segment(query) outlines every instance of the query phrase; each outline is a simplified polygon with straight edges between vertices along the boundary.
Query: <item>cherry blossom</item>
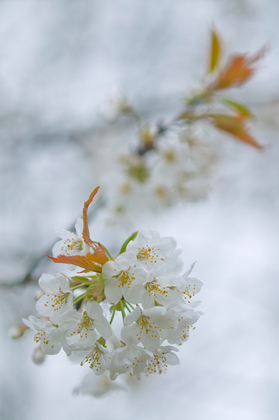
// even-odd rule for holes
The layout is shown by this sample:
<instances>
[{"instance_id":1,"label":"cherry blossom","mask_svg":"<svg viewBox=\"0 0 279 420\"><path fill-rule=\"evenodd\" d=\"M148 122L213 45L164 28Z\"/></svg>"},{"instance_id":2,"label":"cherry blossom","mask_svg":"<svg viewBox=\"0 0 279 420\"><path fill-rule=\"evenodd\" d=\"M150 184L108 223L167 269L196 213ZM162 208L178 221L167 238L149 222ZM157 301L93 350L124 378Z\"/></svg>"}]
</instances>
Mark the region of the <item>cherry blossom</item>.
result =
<instances>
[{"instance_id":1,"label":"cherry blossom","mask_svg":"<svg viewBox=\"0 0 279 420\"><path fill-rule=\"evenodd\" d=\"M172 313L167 311L165 308L157 306L150 309L141 310L138 306L131 314L129 314L125 319L121 335L123 341L138 343L140 342L147 350L155 351L159 347L162 341L162 337L161 334L163 330L171 328L175 321L175 317Z\"/></svg>"},{"instance_id":2,"label":"cherry blossom","mask_svg":"<svg viewBox=\"0 0 279 420\"><path fill-rule=\"evenodd\" d=\"M76 233L62 229L55 229L55 233L62 239L56 243L53 247L52 251L54 258L61 254L70 256L75 255L85 255L91 250L84 240L82 235L83 229L83 220L79 217L75 226Z\"/></svg>"},{"instance_id":3,"label":"cherry blossom","mask_svg":"<svg viewBox=\"0 0 279 420\"><path fill-rule=\"evenodd\" d=\"M44 316L48 316L53 322L57 321L62 314L72 309L73 305L73 294L69 284L69 279L65 276L61 274L54 276L45 273L41 276L39 280L39 284L44 293L37 303L36 308L40 315Z\"/></svg>"},{"instance_id":4,"label":"cherry blossom","mask_svg":"<svg viewBox=\"0 0 279 420\"><path fill-rule=\"evenodd\" d=\"M183 264L179 256L179 252L176 248L176 241L170 237L160 237L159 233L146 228L145 230L139 232L136 238L127 245L127 252L132 252L137 258L138 262L140 262L142 266L149 270L157 270L161 274L169 272L175 273L179 273Z\"/></svg>"},{"instance_id":5,"label":"cherry blossom","mask_svg":"<svg viewBox=\"0 0 279 420\"><path fill-rule=\"evenodd\" d=\"M35 316L29 316L29 319L23 319L24 322L28 327L37 332L34 338L36 343L40 343L42 351L47 354L52 355L59 353L63 344L64 338L63 334L58 325L54 324L48 320L40 318L36 318Z\"/></svg>"},{"instance_id":6,"label":"cherry blossom","mask_svg":"<svg viewBox=\"0 0 279 420\"><path fill-rule=\"evenodd\" d=\"M74 310L67 314L64 318L62 325L67 344L65 351L70 354L72 350L89 349L93 347L100 336L106 339L112 334L110 323L105 318L101 307L96 301L88 301L85 306L85 311L81 313Z\"/></svg>"},{"instance_id":7,"label":"cherry blossom","mask_svg":"<svg viewBox=\"0 0 279 420\"><path fill-rule=\"evenodd\" d=\"M123 297L132 303L139 303L138 296L138 288L134 287L140 282L138 281L144 282L148 272L143 268L137 266L137 257L131 252L126 252L121 254L113 261L108 261L103 267L102 273L105 280L105 293L107 300L111 303L117 303Z\"/></svg>"}]
</instances>

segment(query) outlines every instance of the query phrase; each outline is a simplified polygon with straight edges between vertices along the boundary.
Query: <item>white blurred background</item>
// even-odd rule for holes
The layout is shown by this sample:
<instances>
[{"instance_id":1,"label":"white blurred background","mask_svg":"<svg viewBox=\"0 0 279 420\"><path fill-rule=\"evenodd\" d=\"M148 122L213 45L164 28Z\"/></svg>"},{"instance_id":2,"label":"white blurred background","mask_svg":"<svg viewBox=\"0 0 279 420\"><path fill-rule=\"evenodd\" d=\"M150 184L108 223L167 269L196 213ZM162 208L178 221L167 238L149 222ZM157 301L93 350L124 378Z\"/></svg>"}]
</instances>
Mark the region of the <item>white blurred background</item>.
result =
<instances>
[{"instance_id":1,"label":"white blurred background","mask_svg":"<svg viewBox=\"0 0 279 420\"><path fill-rule=\"evenodd\" d=\"M279 284L278 256L279 242L279 152L278 137L279 81L278 72L279 54L278 3L273 0L191 0L115 1L0 1L0 131L1 209L0 254L1 265L0 312L0 418L4 420L46 420L50 418L117 420L143 419L240 420L276 420L279 416L278 320ZM235 97L247 104L258 117L252 132L259 142L268 146L262 153L225 136L220 136L220 160L215 170L215 181L208 199L196 203L180 204L159 213L142 215L135 223L139 228L147 225L164 235L173 236L182 250L186 268L196 260L194 275L203 281L204 285L199 297L202 301L200 308L204 313L190 339L180 350L180 366L170 367L166 375L147 378L129 392L118 391L100 399L71 395L88 368L74 365L61 354L48 358L43 365L35 366L31 360L34 343L31 334L13 342L8 336L9 328L35 311L34 296L36 285L9 287L24 277L37 257L44 253L56 238L52 228L70 226L80 213L85 200L108 172L117 145L132 142L136 130L127 120L111 127L102 119L102 108L117 88L125 93L145 117L152 121L159 116L171 117L181 108L181 99L202 80L208 54L210 29L213 23L223 38L228 52L253 52L268 44L269 50L256 75L244 88L234 92ZM90 231L120 246L125 233L115 229L113 239L96 215Z\"/></svg>"}]
</instances>

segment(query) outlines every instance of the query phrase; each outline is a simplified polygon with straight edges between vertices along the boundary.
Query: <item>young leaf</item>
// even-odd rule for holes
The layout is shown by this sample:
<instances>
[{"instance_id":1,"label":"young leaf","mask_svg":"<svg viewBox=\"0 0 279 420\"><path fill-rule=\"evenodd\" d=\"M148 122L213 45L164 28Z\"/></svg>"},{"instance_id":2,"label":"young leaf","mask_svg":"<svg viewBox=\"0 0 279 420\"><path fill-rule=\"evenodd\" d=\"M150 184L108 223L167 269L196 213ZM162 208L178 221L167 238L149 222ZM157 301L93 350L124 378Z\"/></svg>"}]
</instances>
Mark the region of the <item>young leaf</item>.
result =
<instances>
[{"instance_id":1,"label":"young leaf","mask_svg":"<svg viewBox=\"0 0 279 420\"><path fill-rule=\"evenodd\" d=\"M85 269L80 273L94 271L100 273L102 272L102 266L109 260L107 256L105 251L100 244L94 253L95 254L87 253L86 256L82 255L76 255L70 256L61 254L56 257L52 257L48 255L46 256L56 263L63 263L72 265L83 268Z\"/></svg>"},{"instance_id":2,"label":"young leaf","mask_svg":"<svg viewBox=\"0 0 279 420\"><path fill-rule=\"evenodd\" d=\"M90 237L89 229L88 224L88 216L87 214L89 205L92 203L93 199L97 193L100 187L96 187L90 195L88 200L84 203L83 214L83 230L82 235L85 243L90 246L94 248L95 246L93 242Z\"/></svg>"},{"instance_id":3,"label":"young leaf","mask_svg":"<svg viewBox=\"0 0 279 420\"><path fill-rule=\"evenodd\" d=\"M135 239L138 233L138 231L137 231L133 233L125 240L125 241L122 246L120 250L119 255L125 252L126 250L126 248L129 242Z\"/></svg>"},{"instance_id":4,"label":"young leaf","mask_svg":"<svg viewBox=\"0 0 279 420\"><path fill-rule=\"evenodd\" d=\"M221 48L221 42L219 37L217 33L214 29L211 29L211 49L210 56L207 73L209 74L213 72L216 68L218 65L221 58L222 49Z\"/></svg>"},{"instance_id":5,"label":"young leaf","mask_svg":"<svg viewBox=\"0 0 279 420\"><path fill-rule=\"evenodd\" d=\"M262 50L254 56L249 57L245 54L239 54L232 56L223 70L221 70L216 80L210 86L210 90L220 90L228 88L234 86L239 86L243 84L254 74L255 70L254 63L262 57L264 50Z\"/></svg>"},{"instance_id":6,"label":"young leaf","mask_svg":"<svg viewBox=\"0 0 279 420\"><path fill-rule=\"evenodd\" d=\"M212 118L213 123L215 127L230 134L240 140L250 145L259 149L264 149L249 133L246 128L244 124L244 120L236 116L232 116L223 114L212 114L208 116Z\"/></svg>"},{"instance_id":7,"label":"young leaf","mask_svg":"<svg viewBox=\"0 0 279 420\"><path fill-rule=\"evenodd\" d=\"M238 113L244 117L249 118L255 117L254 116L250 110L244 105L237 102L233 101L229 99L224 98L223 100L222 98L222 102L229 107L237 111Z\"/></svg>"}]
</instances>

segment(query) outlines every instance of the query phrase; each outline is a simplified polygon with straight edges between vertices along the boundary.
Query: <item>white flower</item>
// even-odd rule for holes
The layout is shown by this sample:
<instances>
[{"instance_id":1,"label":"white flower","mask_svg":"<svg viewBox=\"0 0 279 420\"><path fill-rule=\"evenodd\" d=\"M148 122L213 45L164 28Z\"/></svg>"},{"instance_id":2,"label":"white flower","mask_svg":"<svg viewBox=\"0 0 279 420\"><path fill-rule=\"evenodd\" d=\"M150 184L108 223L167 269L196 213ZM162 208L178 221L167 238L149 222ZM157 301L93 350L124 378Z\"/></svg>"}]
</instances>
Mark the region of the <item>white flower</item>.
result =
<instances>
[{"instance_id":1,"label":"white flower","mask_svg":"<svg viewBox=\"0 0 279 420\"><path fill-rule=\"evenodd\" d=\"M58 324L57 326L51 322L47 320L37 318L34 316L29 316L29 319L23 319L23 321L28 327L37 332L34 338L36 342L41 344L42 351L47 354L52 355L59 353L61 349L64 339L63 334L60 329Z\"/></svg>"},{"instance_id":2,"label":"white flower","mask_svg":"<svg viewBox=\"0 0 279 420\"><path fill-rule=\"evenodd\" d=\"M138 289L133 287L136 285L135 279L142 281L146 278L147 272L142 268L136 266L137 262L136 256L130 252L124 252L117 257L114 261L108 261L103 267L102 272L105 283L105 295L109 303L117 304L122 297L122 296L131 303L139 303Z\"/></svg>"},{"instance_id":3,"label":"white flower","mask_svg":"<svg viewBox=\"0 0 279 420\"><path fill-rule=\"evenodd\" d=\"M83 226L83 220L79 218L78 219L75 226L76 234L70 231L63 229L56 229L56 234L62 239L56 243L53 247L52 251L54 258L61 254L69 256L76 255L85 255L90 252L90 248L85 242L82 236Z\"/></svg>"},{"instance_id":4,"label":"white flower","mask_svg":"<svg viewBox=\"0 0 279 420\"><path fill-rule=\"evenodd\" d=\"M39 284L41 288L45 293L38 301L36 305L36 308L40 315L49 317L53 323L57 323L61 315L67 312L73 308L73 295L70 287L68 278L63 275L59 274L55 276L48 274L43 274L39 280Z\"/></svg>"},{"instance_id":5,"label":"white flower","mask_svg":"<svg viewBox=\"0 0 279 420\"><path fill-rule=\"evenodd\" d=\"M189 304L189 309L182 312L178 312L171 309L169 310L176 319L176 321L173 326L173 327L168 330L162 331L162 338L167 339L170 344L177 344L182 345L182 343L188 339L189 335L190 326L194 324L199 318L202 313L198 311L194 311L191 306L193 304Z\"/></svg>"},{"instance_id":6,"label":"white flower","mask_svg":"<svg viewBox=\"0 0 279 420\"><path fill-rule=\"evenodd\" d=\"M142 310L138 307L130 314L124 320L125 325L122 329L121 335L123 342L132 342L135 344L141 342L146 349L154 351L159 347L162 341L161 332L165 329L169 329L176 322L176 318L173 313L167 311L165 308L156 306L150 309Z\"/></svg>"},{"instance_id":7,"label":"white flower","mask_svg":"<svg viewBox=\"0 0 279 420\"><path fill-rule=\"evenodd\" d=\"M176 241L170 237L163 237L161 238L158 232L147 229L139 232L136 238L127 245L127 252L132 252L140 263L149 270L157 270L161 275L166 274L169 272L174 273L179 273L182 267L182 260L178 257L179 253L176 249Z\"/></svg>"},{"instance_id":8,"label":"white flower","mask_svg":"<svg viewBox=\"0 0 279 420\"><path fill-rule=\"evenodd\" d=\"M156 304L160 304L167 308L173 308L184 311L187 307L187 303L190 303L190 299L197 293L199 292L203 283L199 280L194 278L190 278L189 275L193 269L194 263L187 272L180 276L175 274L170 274L162 276L152 271L150 272L148 277L144 284L144 288L139 292L141 295L141 304L146 308L154 306Z\"/></svg>"},{"instance_id":9,"label":"white flower","mask_svg":"<svg viewBox=\"0 0 279 420\"><path fill-rule=\"evenodd\" d=\"M153 354L149 351L131 343L127 343L125 346L115 349L112 354L110 359L110 377L113 381L119 374L127 373L133 375L134 375L138 378L140 377L140 373L145 369L146 365L146 361L151 358Z\"/></svg>"},{"instance_id":10,"label":"white flower","mask_svg":"<svg viewBox=\"0 0 279 420\"><path fill-rule=\"evenodd\" d=\"M135 288L137 288L137 292L143 307L148 308L152 307L158 304L162 305L167 308L178 307L182 308L185 304L182 293L185 289L185 281L183 277L175 274L164 275L164 276L157 275L156 271L151 271L147 277L141 283L141 288L139 284L141 280L139 278L135 283Z\"/></svg>"},{"instance_id":11,"label":"white flower","mask_svg":"<svg viewBox=\"0 0 279 420\"><path fill-rule=\"evenodd\" d=\"M146 366L145 371L147 374L158 373L160 374L165 372L169 364L170 365L175 365L179 363L179 359L175 353L172 352L174 351L178 351L175 347L171 346L161 346L161 347L157 349L152 358L147 361L147 365Z\"/></svg>"},{"instance_id":12,"label":"white flower","mask_svg":"<svg viewBox=\"0 0 279 420\"><path fill-rule=\"evenodd\" d=\"M112 333L110 324L103 315L103 311L100 305L94 301L88 301L85 306L85 310L82 314L74 310L66 314L63 318L63 323L61 328L63 328L67 344L64 349L67 354L70 354L72 350L89 350L94 346L100 335L105 339L109 338Z\"/></svg>"},{"instance_id":13,"label":"white flower","mask_svg":"<svg viewBox=\"0 0 279 420\"><path fill-rule=\"evenodd\" d=\"M192 264L192 265L188 271L182 275L182 276L184 280L184 285L185 285L182 290L183 293L186 299L189 301L188 299L190 299L197 294L200 290L203 284L201 281L195 278L188 277L191 272L194 266L194 264Z\"/></svg>"},{"instance_id":14,"label":"white flower","mask_svg":"<svg viewBox=\"0 0 279 420\"><path fill-rule=\"evenodd\" d=\"M100 375L103 374L106 370L108 366L108 350L103 346L99 343L97 342L93 349L87 354L81 363L81 367L85 363L89 363L89 367L93 370L96 375Z\"/></svg>"}]
</instances>

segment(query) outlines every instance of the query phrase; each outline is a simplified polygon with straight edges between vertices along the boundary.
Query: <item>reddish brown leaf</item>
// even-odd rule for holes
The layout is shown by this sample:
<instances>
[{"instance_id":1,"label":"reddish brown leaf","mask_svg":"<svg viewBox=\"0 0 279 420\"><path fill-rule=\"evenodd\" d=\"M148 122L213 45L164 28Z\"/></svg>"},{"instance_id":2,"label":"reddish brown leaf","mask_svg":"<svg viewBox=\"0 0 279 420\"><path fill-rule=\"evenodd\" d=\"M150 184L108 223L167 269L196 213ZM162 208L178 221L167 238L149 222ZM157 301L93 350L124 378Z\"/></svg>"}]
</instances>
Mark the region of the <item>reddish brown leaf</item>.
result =
<instances>
[{"instance_id":1,"label":"reddish brown leaf","mask_svg":"<svg viewBox=\"0 0 279 420\"><path fill-rule=\"evenodd\" d=\"M263 147L250 135L245 126L245 121L243 117L226 115L224 114L212 114L208 116L213 119L212 120L215 127L230 134L238 139L259 149L263 149Z\"/></svg>"},{"instance_id":2,"label":"reddish brown leaf","mask_svg":"<svg viewBox=\"0 0 279 420\"><path fill-rule=\"evenodd\" d=\"M255 68L254 64L262 55L262 53L258 53L257 55L250 57L244 54L242 55L236 55L231 57L228 63L223 70L221 70L217 78L210 86L210 90L220 90L228 88L234 86L239 86L246 82L255 72Z\"/></svg>"},{"instance_id":3,"label":"reddish brown leaf","mask_svg":"<svg viewBox=\"0 0 279 420\"><path fill-rule=\"evenodd\" d=\"M56 257L52 257L47 255L53 262L60 263L64 263L73 265L86 269L82 272L96 271L94 272L102 272L102 266L109 260L105 249L100 243L96 243L91 240L88 225L88 218L87 214L89 206L92 202L100 187L96 187L90 195L88 200L84 203L83 214L83 230L82 235L84 240L86 244L92 248L93 253L90 252L85 255L73 255L75 256L63 255L61 254Z\"/></svg>"},{"instance_id":4,"label":"reddish brown leaf","mask_svg":"<svg viewBox=\"0 0 279 420\"><path fill-rule=\"evenodd\" d=\"M95 245L91 239L90 236L90 234L88 226L88 218L87 214L89 205L92 203L93 199L97 193L99 189L99 187L96 187L92 193L90 195L88 200L84 203L83 214L83 230L82 235L85 242L88 246L95 247Z\"/></svg>"},{"instance_id":5,"label":"reddish brown leaf","mask_svg":"<svg viewBox=\"0 0 279 420\"><path fill-rule=\"evenodd\" d=\"M105 249L100 243L96 244L94 243L95 246L94 251L94 255L93 253L96 262L102 265L104 265L109 259L108 257Z\"/></svg>"},{"instance_id":6,"label":"reddish brown leaf","mask_svg":"<svg viewBox=\"0 0 279 420\"><path fill-rule=\"evenodd\" d=\"M56 257L52 257L47 255L53 262L58 263L62 263L74 265L85 269L80 272L88 272L92 271L101 273L103 264L108 261L106 254L100 251L100 256L97 251L93 254L89 253L85 256L75 255L76 256L59 255Z\"/></svg>"}]
</instances>

